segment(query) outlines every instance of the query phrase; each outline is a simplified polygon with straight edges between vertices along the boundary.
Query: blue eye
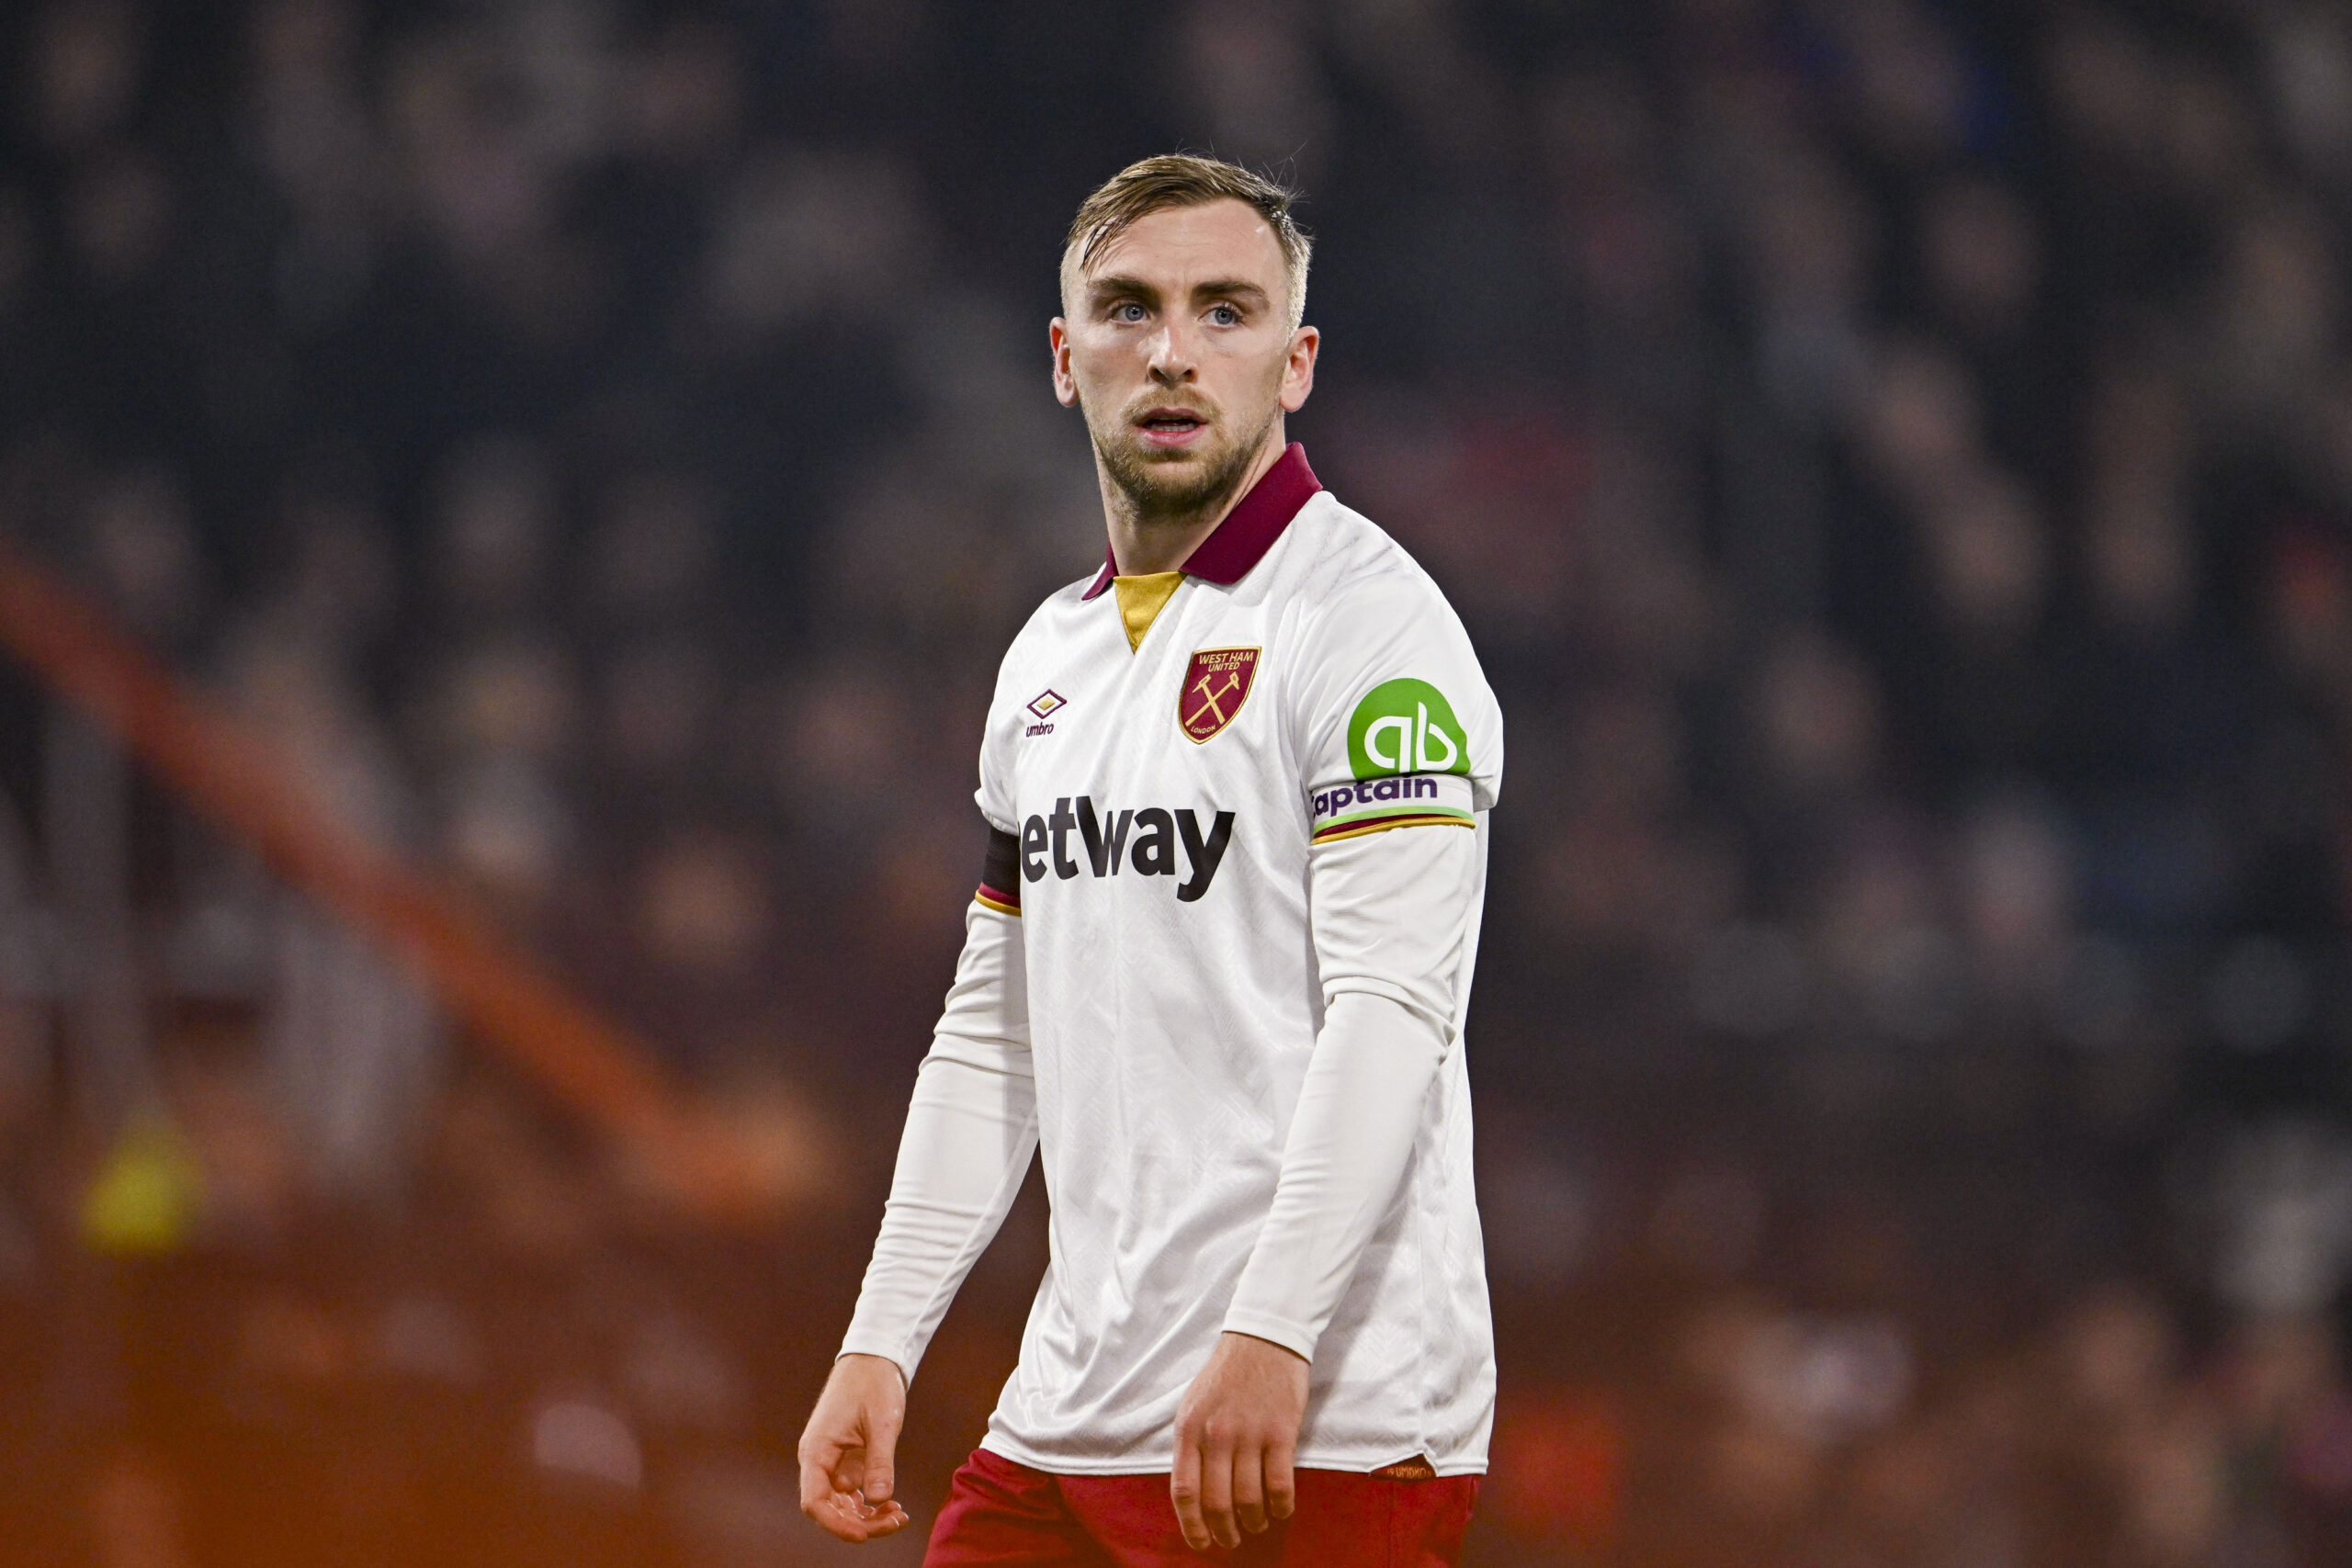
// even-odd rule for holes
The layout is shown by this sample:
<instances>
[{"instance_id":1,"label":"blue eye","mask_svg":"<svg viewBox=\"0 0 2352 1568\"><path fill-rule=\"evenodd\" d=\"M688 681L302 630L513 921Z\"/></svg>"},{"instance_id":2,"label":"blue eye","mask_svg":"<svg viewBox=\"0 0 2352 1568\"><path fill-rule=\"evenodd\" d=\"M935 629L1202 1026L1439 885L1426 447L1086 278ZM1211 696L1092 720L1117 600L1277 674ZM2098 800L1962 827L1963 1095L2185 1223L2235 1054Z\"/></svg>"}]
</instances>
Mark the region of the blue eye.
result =
<instances>
[{"instance_id":1,"label":"blue eye","mask_svg":"<svg viewBox=\"0 0 2352 1568\"><path fill-rule=\"evenodd\" d=\"M1238 324L1240 319L1239 314L1236 309L1230 305L1221 304L1212 308L1212 318L1217 325L1229 326Z\"/></svg>"},{"instance_id":2,"label":"blue eye","mask_svg":"<svg viewBox=\"0 0 2352 1568\"><path fill-rule=\"evenodd\" d=\"M1114 307L1112 313L1114 320L1131 322L1144 320L1146 313L1138 302L1127 301Z\"/></svg>"}]
</instances>

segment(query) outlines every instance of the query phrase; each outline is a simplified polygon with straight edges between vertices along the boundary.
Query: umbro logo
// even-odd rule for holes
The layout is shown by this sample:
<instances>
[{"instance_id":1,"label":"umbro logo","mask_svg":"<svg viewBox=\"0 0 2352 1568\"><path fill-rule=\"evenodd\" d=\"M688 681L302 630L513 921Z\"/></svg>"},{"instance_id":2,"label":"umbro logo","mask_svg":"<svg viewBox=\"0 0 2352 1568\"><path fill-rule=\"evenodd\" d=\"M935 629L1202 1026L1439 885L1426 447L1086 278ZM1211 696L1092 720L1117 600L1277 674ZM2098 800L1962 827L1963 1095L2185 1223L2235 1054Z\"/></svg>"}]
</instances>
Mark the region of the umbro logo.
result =
<instances>
[{"instance_id":1,"label":"umbro logo","mask_svg":"<svg viewBox=\"0 0 2352 1568\"><path fill-rule=\"evenodd\" d=\"M1035 737L1053 733L1053 724L1045 721L1067 704L1067 700L1049 688L1025 705L1026 709L1040 721L1027 726L1023 732L1025 737Z\"/></svg>"}]
</instances>

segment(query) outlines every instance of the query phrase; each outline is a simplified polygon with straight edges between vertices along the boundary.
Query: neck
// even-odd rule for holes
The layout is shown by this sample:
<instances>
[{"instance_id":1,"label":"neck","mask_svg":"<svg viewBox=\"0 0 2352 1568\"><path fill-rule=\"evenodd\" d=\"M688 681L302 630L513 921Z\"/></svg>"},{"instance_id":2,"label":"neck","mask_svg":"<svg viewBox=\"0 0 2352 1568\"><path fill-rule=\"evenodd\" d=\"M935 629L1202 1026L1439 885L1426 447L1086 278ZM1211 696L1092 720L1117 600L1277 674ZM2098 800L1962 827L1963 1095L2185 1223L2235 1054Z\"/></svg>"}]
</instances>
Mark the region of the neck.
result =
<instances>
[{"instance_id":1,"label":"neck","mask_svg":"<svg viewBox=\"0 0 2352 1568\"><path fill-rule=\"evenodd\" d=\"M1145 514L1097 460L1098 479L1103 501L1111 552L1118 575L1133 576L1177 570L1280 458L1287 446L1283 421L1278 412L1255 455L1228 491L1187 513Z\"/></svg>"}]
</instances>

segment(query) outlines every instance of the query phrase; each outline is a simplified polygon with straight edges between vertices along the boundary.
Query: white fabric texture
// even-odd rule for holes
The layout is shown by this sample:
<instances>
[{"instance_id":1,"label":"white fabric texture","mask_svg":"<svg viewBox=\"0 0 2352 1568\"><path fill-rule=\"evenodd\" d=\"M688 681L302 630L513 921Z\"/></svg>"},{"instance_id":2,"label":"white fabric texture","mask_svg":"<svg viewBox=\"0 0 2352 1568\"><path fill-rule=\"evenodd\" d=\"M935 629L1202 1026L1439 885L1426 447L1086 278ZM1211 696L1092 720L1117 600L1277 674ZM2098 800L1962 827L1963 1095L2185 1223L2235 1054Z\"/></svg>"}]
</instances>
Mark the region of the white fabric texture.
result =
<instances>
[{"instance_id":1,"label":"white fabric texture","mask_svg":"<svg viewBox=\"0 0 2352 1568\"><path fill-rule=\"evenodd\" d=\"M1317 847L1312 863L1313 928L1327 1010L1288 1134L1273 1201L1225 1317L1225 1328L1271 1340L1310 1360L1374 1232L1396 1203L1431 1086L1455 1039L1453 999L1476 910L1480 845L1473 832L1438 826L1408 829Z\"/></svg>"},{"instance_id":2,"label":"white fabric texture","mask_svg":"<svg viewBox=\"0 0 2352 1568\"><path fill-rule=\"evenodd\" d=\"M1475 908L1478 844L1471 832L1424 829L1357 839L1320 848L1313 862L1314 929L1327 1010L1287 1139L1273 1201L1223 1325L1283 1346L1309 1360L1374 1227L1396 1199L1431 1084L1454 1039L1453 998ZM883 1225L842 1351L891 1359L909 1382L955 1292L1005 1216L1037 1142L1025 1021L1018 1005L1017 919L973 904L956 983L911 1099Z\"/></svg>"},{"instance_id":3,"label":"white fabric texture","mask_svg":"<svg viewBox=\"0 0 2352 1568\"><path fill-rule=\"evenodd\" d=\"M892 1359L910 1385L922 1355L957 1289L1002 1222L1031 1162L1037 1137L1018 919L973 902L967 916L967 934L956 977L910 1103L885 1216L842 1353L865 1353Z\"/></svg>"},{"instance_id":4,"label":"white fabric texture","mask_svg":"<svg viewBox=\"0 0 2352 1568\"><path fill-rule=\"evenodd\" d=\"M1035 1137L1050 1206L1050 1260L985 1445L1009 1459L1064 1474L1167 1471L1177 1402L1227 1324L1313 1353L1298 1463L1364 1471L1422 1454L1444 1475L1482 1472L1494 1397L1491 1334L1472 1179L1470 1107L1462 1032L1476 957L1487 832L1502 771L1502 721L1463 629L1433 583L1384 532L1324 492L1310 498L1255 566L1230 586L1188 576L1132 649L1114 596L1072 584L1040 606L1003 660L981 750L981 812L1020 842L1021 914L974 924L957 985L1025 982L1021 1031L978 989L952 1001L917 1092L891 1204L847 1348L910 1364L1013 1192ZM1193 690L1203 671L1219 672L1216 724L1201 723Z\"/></svg>"}]
</instances>

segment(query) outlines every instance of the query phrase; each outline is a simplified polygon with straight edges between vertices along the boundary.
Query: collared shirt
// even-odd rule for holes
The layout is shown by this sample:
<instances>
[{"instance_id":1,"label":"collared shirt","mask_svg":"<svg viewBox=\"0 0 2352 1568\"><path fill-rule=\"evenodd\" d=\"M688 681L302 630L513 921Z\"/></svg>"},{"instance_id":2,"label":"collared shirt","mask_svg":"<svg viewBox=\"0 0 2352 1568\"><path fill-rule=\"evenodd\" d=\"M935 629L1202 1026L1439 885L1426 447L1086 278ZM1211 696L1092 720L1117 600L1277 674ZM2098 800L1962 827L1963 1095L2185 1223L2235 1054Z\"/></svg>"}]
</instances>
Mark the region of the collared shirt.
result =
<instances>
[{"instance_id":1,"label":"collared shirt","mask_svg":"<svg viewBox=\"0 0 2352 1568\"><path fill-rule=\"evenodd\" d=\"M1310 908L1310 859L1317 845L1407 826L1483 833L1502 772L1501 718L1463 628L1433 582L1388 536L1324 491L1295 445L1198 547L1140 633L1112 598L1112 568L1048 598L1003 659L982 747L978 805L1007 847L978 895L987 918L1016 929L1035 1122L1051 1204L1051 1260L986 1446L1051 1472L1114 1472L1168 1469L1176 1403L1213 1345L1272 1201L1290 1123L1327 1005ZM1369 1470L1420 1453L1445 1474L1482 1470L1493 1392L1491 1338L1471 1175L1467 1071L1456 1047L1432 1086L1403 1188L1394 1196L1316 1350L1300 1464ZM1459 1039L1476 944L1476 897L1458 976L1450 976L1448 1038ZM1416 919L1406 900L1364 919Z\"/></svg>"},{"instance_id":2,"label":"collared shirt","mask_svg":"<svg viewBox=\"0 0 2352 1568\"><path fill-rule=\"evenodd\" d=\"M1183 575L1228 587L1239 582L1276 542L1304 504L1323 488L1306 461L1303 445L1293 442L1193 552L1181 568ZM1114 584L1117 570L1116 558L1106 550L1105 564L1080 598L1091 602Z\"/></svg>"}]
</instances>

